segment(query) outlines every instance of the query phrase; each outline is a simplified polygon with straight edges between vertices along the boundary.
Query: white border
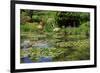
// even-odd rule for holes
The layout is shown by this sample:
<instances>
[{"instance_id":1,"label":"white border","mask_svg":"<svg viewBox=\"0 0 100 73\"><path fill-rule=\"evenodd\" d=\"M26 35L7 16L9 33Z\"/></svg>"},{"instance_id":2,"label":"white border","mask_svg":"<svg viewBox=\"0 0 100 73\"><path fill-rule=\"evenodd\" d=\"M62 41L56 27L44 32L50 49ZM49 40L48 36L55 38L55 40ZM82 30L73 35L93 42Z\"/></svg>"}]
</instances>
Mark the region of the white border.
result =
<instances>
[{"instance_id":1,"label":"white border","mask_svg":"<svg viewBox=\"0 0 100 73\"><path fill-rule=\"evenodd\" d=\"M15 44L16 42L15 47L15 62L16 60L15 65L16 67L14 68L19 69L23 69L34 68L38 68L51 67L66 66L73 66L88 65L93 65L94 63L94 9L85 8L71 7L66 7L52 6L35 5L30 5L20 4L16 4L15 7L15 14L16 12L15 17L15 25L16 29L15 27L16 33L15 42L16 40ZM65 11L80 12L89 12L90 14L90 42L91 40L90 47L90 60L80 61L69 61L65 62L67 61L59 62L53 62L39 63L32 63L24 64L20 64L20 9L27 9L40 10L44 10L59 11Z\"/></svg>"}]
</instances>

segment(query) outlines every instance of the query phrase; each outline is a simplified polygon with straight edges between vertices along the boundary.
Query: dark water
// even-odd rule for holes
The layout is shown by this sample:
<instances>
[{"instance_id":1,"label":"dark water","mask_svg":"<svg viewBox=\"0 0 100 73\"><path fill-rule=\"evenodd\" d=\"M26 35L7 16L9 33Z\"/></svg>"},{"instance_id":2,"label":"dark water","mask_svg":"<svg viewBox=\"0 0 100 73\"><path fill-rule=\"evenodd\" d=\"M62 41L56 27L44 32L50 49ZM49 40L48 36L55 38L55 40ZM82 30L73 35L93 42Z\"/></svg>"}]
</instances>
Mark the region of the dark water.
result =
<instances>
[{"instance_id":1,"label":"dark water","mask_svg":"<svg viewBox=\"0 0 100 73\"><path fill-rule=\"evenodd\" d=\"M36 62L51 62L52 61L52 57L42 57ZM34 63L28 58L30 57L23 57L22 59L21 57L21 61L24 63Z\"/></svg>"},{"instance_id":2,"label":"dark water","mask_svg":"<svg viewBox=\"0 0 100 73\"><path fill-rule=\"evenodd\" d=\"M36 62L51 62L52 61L52 57L42 57ZM23 57L22 59L21 57L21 61L24 63L34 63L28 58L30 57Z\"/></svg>"},{"instance_id":3,"label":"dark water","mask_svg":"<svg viewBox=\"0 0 100 73\"><path fill-rule=\"evenodd\" d=\"M30 57L25 57L21 58L21 61L25 63L32 63L32 61L28 58Z\"/></svg>"},{"instance_id":4,"label":"dark water","mask_svg":"<svg viewBox=\"0 0 100 73\"><path fill-rule=\"evenodd\" d=\"M41 57L39 60L39 62L51 62L52 61L52 57Z\"/></svg>"}]
</instances>

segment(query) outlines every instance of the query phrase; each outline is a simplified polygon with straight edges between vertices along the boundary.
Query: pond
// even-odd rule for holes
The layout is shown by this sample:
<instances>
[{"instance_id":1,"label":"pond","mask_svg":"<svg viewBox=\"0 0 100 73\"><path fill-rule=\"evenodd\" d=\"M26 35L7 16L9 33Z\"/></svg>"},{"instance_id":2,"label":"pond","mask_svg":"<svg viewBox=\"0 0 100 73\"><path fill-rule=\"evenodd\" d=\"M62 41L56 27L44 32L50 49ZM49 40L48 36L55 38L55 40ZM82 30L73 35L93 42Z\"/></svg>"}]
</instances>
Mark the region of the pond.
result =
<instances>
[{"instance_id":1,"label":"pond","mask_svg":"<svg viewBox=\"0 0 100 73\"><path fill-rule=\"evenodd\" d=\"M51 37L50 38L43 36L43 33L41 37L40 38L40 34L38 37L34 37L36 36L36 35L30 39L29 37L27 40L25 38L24 40L21 44L21 50L23 51L22 54L21 61L24 63L40 62L47 62L56 61L54 60L59 59L60 60L58 56L59 56L60 53L62 53L61 56L64 54L65 55L67 55L66 50L68 50L68 47L66 46L70 46L72 44L70 40L70 42L64 40L62 35L54 35ZM36 40L35 38L36 38L38 39ZM62 61L62 56L61 59ZM64 60L64 57L63 58Z\"/></svg>"},{"instance_id":2,"label":"pond","mask_svg":"<svg viewBox=\"0 0 100 73\"><path fill-rule=\"evenodd\" d=\"M48 48L48 49L54 46L51 45L51 44L46 41L40 40L38 41L31 45L33 46L30 46L34 49L35 48L39 48L43 49ZM24 63L31 63L35 61L33 61L29 58L27 53L29 44L29 40L28 42L24 41L26 42L21 43L24 44L22 50L26 52L27 55L21 58L21 61ZM48 56L43 56L39 57L39 58L37 62L51 62L52 61L52 57Z\"/></svg>"}]
</instances>

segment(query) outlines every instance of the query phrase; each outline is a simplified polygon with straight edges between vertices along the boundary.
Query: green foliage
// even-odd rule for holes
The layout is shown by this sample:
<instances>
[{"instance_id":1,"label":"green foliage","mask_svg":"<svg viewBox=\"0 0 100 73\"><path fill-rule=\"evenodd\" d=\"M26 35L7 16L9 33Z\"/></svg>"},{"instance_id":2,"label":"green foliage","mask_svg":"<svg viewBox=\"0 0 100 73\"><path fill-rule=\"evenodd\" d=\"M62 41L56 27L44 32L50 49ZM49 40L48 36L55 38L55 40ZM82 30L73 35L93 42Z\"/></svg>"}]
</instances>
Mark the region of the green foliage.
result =
<instances>
[{"instance_id":1,"label":"green foliage","mask_svg":"<svg viewBox=\"0 0 100 73\"><path fill-rule=\"evenodd\" d=\"M33 23L28 23L21 25L20 28L22 32L33 32L37 30L37 24Z\"/></svg>"},{"instance_id":2,"label":"green foliage","mask_svg":"<svg viewBox=\"0 0 100 73\"><path fill-rule=\"evenodd\" d=\"M65 61L66 60L66 61L75 61L75 60L87 60L90 59L90 48L89 47L91 46L89 45L89 40L80 40L76 42L66 42L65 44L63 43L63 44L61 44L61 45L65 45L66 46L66 49L64 51L62 51L63 53L61 53L58 55L54 57L54 59L55 61ZM60 44L59 45L60 45Z\"/></svg>"},{"instance_id":3,"label":"green foliage","mask_svg":"<svg viewBox=\"0 0 100 73\"><path fill-rule=\"evenodd\" d=\"M25 23L30 21L31 19L27 14L26 12L22 12L20 16L21 21L20 19L21 23L21 24L25 24Z\"/></svg>"},{"instance_id":4,"label":"green foliage","mask_svg":"<svg viewBox=\"0 0 100 73\"><path fill-rule=\"evenodd\" d=\"M83 47L85 48L78 47L80 48L76 48L78 49L72 53L68 56L66 57L68 61L69 60L70 62L70 60L74 61L72 60L86 60L90 59L90 54L89 47Z\"/></svg>"},{"instance_id":5,"label":"green foliage","mask_svg":"<svg viewBox=\"0 0 100 73\"><path fill-rule=\"evenodd\" d=\"M58 11L56 20L59 27L65 27L72 26L73 27L81 25L80 24L80 15L79 14L81 13L77 12L78 13L74 12L59 12Z\"/></svg>"},{"instance_id":6,"label":"green foliage","mask_svg":"<svg viewBox=\"0 0 100 73\"><path fill-rule=\"evenodd\" d=\"M30 30L30 27L27 25L21 25L20 29L22 29L20 30L26 32Z\"/></svg>"},{"instance_id":7,"label":"green foliage","mask_svg":"<svg viewBox=\"0 0 100 73\"><path fill-rule=\"evenodd\" d=\"M37 15L33 15L32 18L33 22L40 22L41 19L40 16Z\"/></svg>"},{"instance_id":8,"label":"green foliage","mask_svg":"<svg viewBox=\"0 0 100 73\"><path fill-rule=\"evenodd\" d=\"M44 32L52 32L53 31L53 27L52 24L47 23L45 26L44 30L46 31Z\"/></svg>"},{"instance_id":9,"label":"green foliage","mask_svg":"<svg viewBox=\"0 0 100 73\"><path fill-rule=\"evenodd\" d=\"M90 21L89 15L90 17L89 13L77 12L64 12L52 11L28 10L21 10L21 23L20 27L21 35L21 44L24 40L29 39L27 40L31 41L31 44L34 45L39 43L44 44L44 42L48 42L51 46L51 47L44 48L40 47L36 47L30 46L26 51L22 49L20 53L21 57L23 57L27 55L33 62L39 62L37 61L41 58L39 57L52 57L53 61L67 61L84 60L89 60L90 58L90 39L89 35L90 31L90 26L89 19ZM79 22L74 24L77 24L80 26L72 25L74 26L68 26L72 24L73 23L68 23L70 22L74 22L75 21ZM55 29L58 29L56 32ZM69 21L67 22L65 21Z\"/></svg>"},{"instance_id":10,"label":"green foliage","mask_svg":"<svg viewBox=\"0 0 100 73\"><path fill-rule=\"evenodd\" d=\"M88 38L90 34L89 35L90 31L90 23L88 22L84 22L86 23L83 23L80 27L81 34L83 34L87 36Z\"/></svg>"},{"instance_id":11,"label":"green foliage","mask_svg":"<svg viewBox=\"0 0 100 73\"><path fill-rule=\"evenodd\" d=\"M88 13L81 13L80 15L81 19L80 17L81 23L86 23L84 22L90 21L90 14Z\"/></svg>"}]
</instances>

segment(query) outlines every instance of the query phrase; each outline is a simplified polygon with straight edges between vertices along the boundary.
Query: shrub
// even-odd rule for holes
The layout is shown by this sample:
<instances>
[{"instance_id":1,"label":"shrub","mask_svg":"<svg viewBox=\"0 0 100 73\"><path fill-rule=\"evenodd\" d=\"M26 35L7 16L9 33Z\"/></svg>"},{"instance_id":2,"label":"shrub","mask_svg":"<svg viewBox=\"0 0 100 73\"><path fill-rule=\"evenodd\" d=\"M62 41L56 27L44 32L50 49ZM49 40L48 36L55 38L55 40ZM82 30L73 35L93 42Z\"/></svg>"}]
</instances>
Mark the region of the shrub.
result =
<instances>
[{"instance_id":1,"label":"shrub","mask_svg":"<svg viewBox=\"0 0 100 73\"><path fill-rule=\"evenodd\" d=\"M31 23L27 23L23 25L22 24L20 28L22 32L33 32L39 29L37 29L37 24Z\"/></svg>"},{"instance_id":2,"label":"shrub","mask_svg":"<svg viewBox=\"0 0 100 73\"><path fill-rule=\"evenodd\" d=\"M22 12L20 16L20 20L21 24L25 24L25 23L30 21L31 20L30 16L28 16L26 12Z\"/></svg>"},{"instance_id":3,"label":"shrub","mask_svg":"<svg viewBox=\"0 0 100 73\"><path fill-rule=\"evenodd\" d=\"M37 15L33 15L32 17L32 21L35 22L40 22L41 18L40 20L41 17Z\"/></svg>"},{"instance_id":4,"label":"shrub","mask_svg":"<svg viewBox=\"0 0 100 73\"><path fill-rule=\"evenodd\" d=\"M83 34L87 36L88 38L90 34L90 23L88 22L84 22L86 23L83 23L80 27L81 34Z\"/></svg>"}]
</instances>

